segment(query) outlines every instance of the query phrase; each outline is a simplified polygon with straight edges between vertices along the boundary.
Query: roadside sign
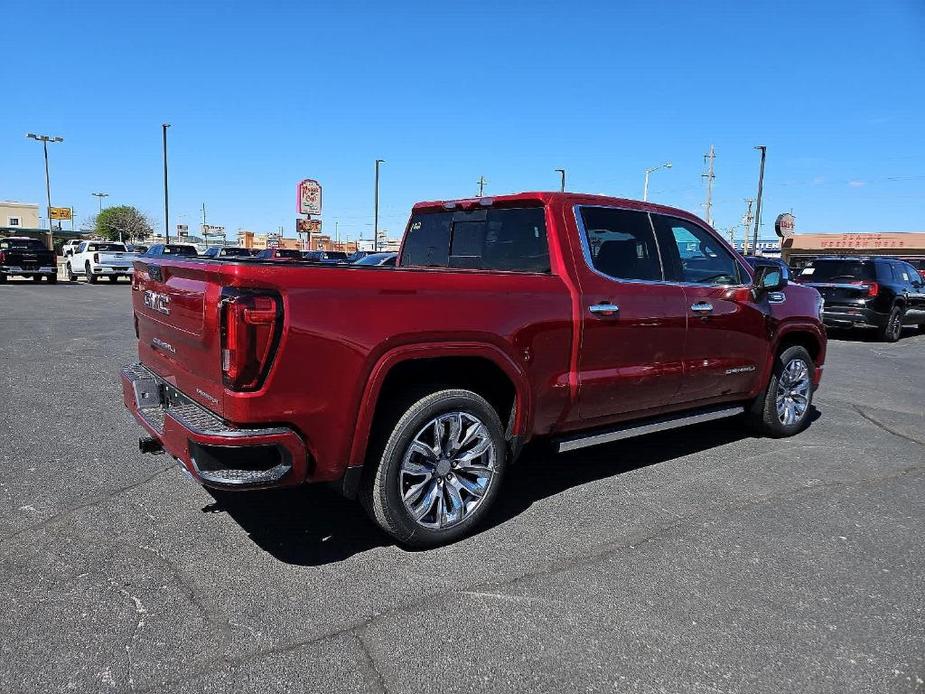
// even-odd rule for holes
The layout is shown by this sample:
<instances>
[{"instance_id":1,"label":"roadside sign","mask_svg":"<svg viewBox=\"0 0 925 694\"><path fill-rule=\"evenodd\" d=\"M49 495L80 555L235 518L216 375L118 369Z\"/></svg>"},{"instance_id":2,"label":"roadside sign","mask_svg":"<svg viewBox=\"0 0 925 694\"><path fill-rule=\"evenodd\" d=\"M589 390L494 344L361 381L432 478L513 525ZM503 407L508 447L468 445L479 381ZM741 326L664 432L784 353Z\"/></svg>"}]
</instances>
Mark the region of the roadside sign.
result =
<instances>
[{"instance_id":1,"label":"roadside sign","mask_svg":"<svg viewBox=\"0 0 925 694\"><path fill-rule=\"evenodd\" d=\"M319 219L308 219L296 218L296 230L298 233L317 234L321 232L322 226L322 221Z\"/></svg>"},{"instance_id":2,"label":"roadside sign","mask_svg":"<svg viewBox=\"0 0 925 694\"><path fill-rule=\"evenodd\" d=\"M319 183L313 179L304 179L297 185L297 213L307 215L320 215L322 211L322 189Z\"/></svg>"},{"instance_id":3,"label":"roadside sign","mask_svg":"<svg viewBox=\"0 0 925 694\"><path fill-rule=\"evenodd\" d=\"M203 237L210 236L225 236L225 227L213 225L204 224L200 226Z\"/></svg>"},{"instance_id":4,"label":"roadside sign","mask_svg":"<svg viewBox=\"0 0 925 694\"><path fill-rule=\"evenodd\" d=\"M188 225L184 224L177 224L177 235L180 237L187 237L189 234Z\"/></svg>"},{"instance_id":5,"label":"roadside sign","mask_svg":"<svg viewBox=\"0 0 925 694\"><path fill-rule=\"evenodd\" d=\"M49 217L53 220L72 220L72 212L71 208L59 207L49 207Z\"/></svg>"},{"instance_id":6,"label":"roadside sign","mask_svg":"<svg viewBox=\"0 0 925 694\"><path fill-rule=\"evenodd\" d=\"M795 217L790 213L783 213L778 215L775 222L775 231L780 238L790 238L795 232Z\"/></svg>"}]
</instances>

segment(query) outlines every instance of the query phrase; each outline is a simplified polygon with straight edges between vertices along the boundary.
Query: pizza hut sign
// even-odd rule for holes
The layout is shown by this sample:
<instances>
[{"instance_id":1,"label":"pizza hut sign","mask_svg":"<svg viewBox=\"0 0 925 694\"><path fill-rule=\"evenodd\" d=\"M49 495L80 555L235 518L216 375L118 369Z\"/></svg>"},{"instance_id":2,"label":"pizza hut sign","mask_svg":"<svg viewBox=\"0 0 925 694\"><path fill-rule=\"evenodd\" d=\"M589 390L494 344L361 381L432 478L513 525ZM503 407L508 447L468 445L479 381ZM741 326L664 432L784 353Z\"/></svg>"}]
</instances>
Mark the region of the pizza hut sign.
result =
<instances>
[{"instance_id":1,"label":"pizza hut sign","mask_svg":"<svg viewBox=\"0 0 925 694\"><path fill-rule=\"evenodd\" d=\"M322 211L322 189L320 185L316 180L310 179L304 179L297 185L297 210L299 214L310 215L320 215Z\"/></svg>"},{"instance_id":2,"label":"pizza hut sign","mask_svg":"<svg viewBox=\"0 0 925 694\"><path fill-rule=\"evenodd\" d=\"M792 237L795 231L795 217L789 213L783 213L777 216L775 223L775 231L778 236L785 239Z\"/></svg>"}]
</instances>

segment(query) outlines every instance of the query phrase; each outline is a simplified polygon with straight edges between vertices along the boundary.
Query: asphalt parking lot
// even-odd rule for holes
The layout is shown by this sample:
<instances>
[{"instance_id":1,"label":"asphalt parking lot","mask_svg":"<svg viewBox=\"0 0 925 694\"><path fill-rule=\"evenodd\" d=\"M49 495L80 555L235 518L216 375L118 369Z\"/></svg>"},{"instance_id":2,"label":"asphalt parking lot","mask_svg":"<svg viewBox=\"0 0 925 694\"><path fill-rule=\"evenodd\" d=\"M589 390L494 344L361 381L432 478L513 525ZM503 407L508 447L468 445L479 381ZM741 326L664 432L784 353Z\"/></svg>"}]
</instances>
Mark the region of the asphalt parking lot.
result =
<instances>
[{"instance_id":1,"label":"asphalt parking lot","mask_svg":"<svg viewBox=\"0 0 925 694\"><path fill-rule=\"evenodd\" d=\"M899 692L925 689L925 336L909 329L900 343L884 344L862 335L833 335L814 422L803 435L788 440L752 439L732 420L556 457L535 449L512 472L492 521L475 537L435 551L408 552L389 542L357 507L326 488L218 497L186 480L167 457L141 456L136 449L140 430L122 406L117 369L134 358L129 289L127 285L11 282L0 288L0 687L3 692L115 691L224 692L250 691L405 692Z\"/></svg>"}]
</instances>

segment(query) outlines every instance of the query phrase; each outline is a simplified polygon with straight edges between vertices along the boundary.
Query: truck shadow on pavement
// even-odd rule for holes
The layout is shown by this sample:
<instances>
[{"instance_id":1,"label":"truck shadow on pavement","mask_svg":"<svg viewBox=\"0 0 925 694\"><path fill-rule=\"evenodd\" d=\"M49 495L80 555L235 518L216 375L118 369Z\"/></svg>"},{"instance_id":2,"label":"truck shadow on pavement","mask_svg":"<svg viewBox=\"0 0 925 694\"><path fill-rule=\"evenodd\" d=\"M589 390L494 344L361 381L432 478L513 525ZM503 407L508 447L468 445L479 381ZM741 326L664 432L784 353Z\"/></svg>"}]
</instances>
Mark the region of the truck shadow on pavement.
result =
<instances>
[{"instance_id":1,"label":"truck shadow on pavement","mask_svg":"<svg viewBox=\"0 0 925 694\"><path fill-rule=\"evenodd\" d=\"M358 502L345 498L326 484L296 488L238 493L208 490L216 501L201 510L208 513L227 512L257 545L280 561L293 565L316 566L338 562L365 551L395 543L368 519ZM521 514L536 502L570 488L750 438L751 434L739 421L731 420L694 425L668 436L656 434L566 454L555 454L541 442L528 448L514 466L510 468L495 506L479 531L500 525ZM811 422L820 416L815 407L811 413Z\"/></svg>"}]
</instances>

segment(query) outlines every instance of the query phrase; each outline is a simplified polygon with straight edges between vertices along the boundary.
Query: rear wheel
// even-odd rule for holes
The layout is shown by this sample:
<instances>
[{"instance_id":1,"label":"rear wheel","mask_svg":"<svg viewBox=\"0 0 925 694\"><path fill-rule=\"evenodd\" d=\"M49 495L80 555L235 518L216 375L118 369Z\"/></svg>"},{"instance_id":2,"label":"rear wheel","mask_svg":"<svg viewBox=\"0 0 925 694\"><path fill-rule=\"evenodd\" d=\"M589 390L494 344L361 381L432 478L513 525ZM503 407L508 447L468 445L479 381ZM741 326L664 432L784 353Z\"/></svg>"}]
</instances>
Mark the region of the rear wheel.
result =
<instances>
[{"instance_id":1,"label":"rear wheel","mask_svg":"<svg viewBox=\"0 0 925 694\"><path fill-rule=\"evenodd\" d=\"M904 316L904 310L899 306L894 306L888 317L887 321L880 330L880 336L882 340L889 342L895 342L900 339L902 332Z\"/></svg>"},{"instance_id":2,"label":"rear wheel","mask_svg":"<svg viewBox=\"0 0 925 694\"><path fill-rule=\"evenodd\" d=\"M93 274L89 262L87 262L85 266L85 270L87 281L91 284L95 284L99 278Z\"/></svg>"},{"instance_id":3,"label":"rear wheel","mask_svg":"<svg viewBox=\"0 0 925 694\"><path fill-rule=\"evenodd\" d=\"M770 437L779 438L795 435L806 427L811 409L813 392L812 375L814 371L814 364L807 350L799 345L788 348L778 355L766 391L753 402L748 417L752 427Z\"/></svg>"},{"instance_id":4,"label":"rear wheel","mask_svg":"<svg viewBox=\"0 0 925 694\"><path fill-rule=\"evenodd\" d=\"M3 273L0 273L0 284L6 283L7 279L7 275Z\"/></svg>"},{"instance_id":5,"label":"rear wheel","mask_svg":"<svg viewBox=\"0 0 925 694\"><path fill-rule=\"evenodd\" d=\"M46 276L49 283L52 284L56 284L58 279L58 278L56 274L50 274Z\"/></svg>"},{"instance_id":6,"label":"rear wheel","mask_svg":"<svg viewBox=\"0 0 925 694\"><path fill-rule=\"evenodd\" d=\"M388 533L406 545L418 547L431 547L454 541L470 533L482 520L497 496L506 465L507 454L501 421L497 413L485 399L471 391L454 389L432 393L414 402L393 426L381 451L372 453L376 458L365 476L360 499L370 516Z\"/></svg>"}]
</instances>

